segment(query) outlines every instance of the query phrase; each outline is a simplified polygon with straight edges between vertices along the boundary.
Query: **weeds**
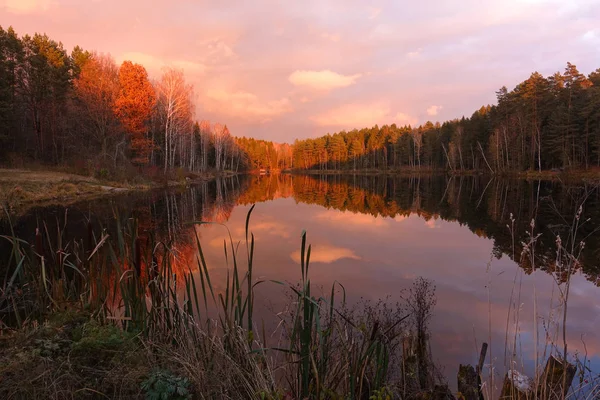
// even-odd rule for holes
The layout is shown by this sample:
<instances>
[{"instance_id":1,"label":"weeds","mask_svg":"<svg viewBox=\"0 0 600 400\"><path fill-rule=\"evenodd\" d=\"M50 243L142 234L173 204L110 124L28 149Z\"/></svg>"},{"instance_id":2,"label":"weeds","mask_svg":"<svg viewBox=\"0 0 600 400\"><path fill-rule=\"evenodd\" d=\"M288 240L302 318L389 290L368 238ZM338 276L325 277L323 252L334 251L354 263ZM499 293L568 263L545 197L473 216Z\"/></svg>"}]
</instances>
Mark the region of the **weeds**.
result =
<instances>
[{"instance_id":1,"label":"weeds","mask_svg":"<svg viewBox=\"0 0 600 400\"><path fill-rule=\"evenodd\" d=\"M235 243L230 235L223 245L228 270L222 290L218 291L206 261L200 239L196 236L196 266L188 266L187 274L176 273L177 254L169 242L157 241L152 234L141 233L135 220L122 221L116 213L117 228L111 234L105 229L93 230L89 223L86 238L65 242L64 226L51 233L44 223L37 229L34 243L29 244L11 234L0 238L11 243L12 248L0 296L0 308L4 331L15 330L13 343L34 343L34 349L14 346L2 356L0 373L10 379L0 380L0 396L7 398L68 398L68 393L114 398L184 398L339 399L450 398L449 391L437 372L430 353L428 325L436 303L435 286L431 281L419 278L403 296L404 303L393 305L386 301L360 303L356 306L346 304L345 286L335 281L325 296L317 296L310 278L311 247L304 232L300 239L300 281L297 285L258 280L253 276L255 241L249 226L253 206L246 217L244 243ZM278 343L267 343L268 336L254 318L254 290L261 284L275 285L291 293L289 311L281 316L282 335ZM557 261L558 270L568 272L577 266L573 251L558 241L560 252ZM516 311L515 332L509 338L507 317L506 347L515 355L519 315ZM525 250L522 256L535 268L535 258ZM579 374L580 386L589 384L590 375ZM31 378L37 373L30 390L19 384ZM566 358L566 341L561 353L555 347L552 354ZM531 241L523 245L525 249L536 244L532 226ZM566 306L568 286L561 292L561 300ZM582 358L579 366L585 371L587 358Z\"/></svg>"}]
</instances>

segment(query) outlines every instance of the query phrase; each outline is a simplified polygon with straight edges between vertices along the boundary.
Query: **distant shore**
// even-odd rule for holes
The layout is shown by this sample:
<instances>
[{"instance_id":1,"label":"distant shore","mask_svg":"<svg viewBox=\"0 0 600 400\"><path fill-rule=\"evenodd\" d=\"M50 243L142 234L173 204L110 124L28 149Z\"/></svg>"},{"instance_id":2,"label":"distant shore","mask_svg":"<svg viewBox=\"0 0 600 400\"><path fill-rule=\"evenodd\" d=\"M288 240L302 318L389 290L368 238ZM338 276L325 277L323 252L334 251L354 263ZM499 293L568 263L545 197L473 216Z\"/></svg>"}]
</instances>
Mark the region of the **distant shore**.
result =
<instances>
[{"instance_id":1,"label":"distant shore","mask_svg":"<svg viewBox=\"0 0 600 400\"><path fill-rule=\"evenodd\" d=\"M593 180L596 181L600 180L600 169L596 168L592 168L587 170L553 170L531 171L510 171L497 173L488 171L476 170L458 170L454 171L441 169L435 169L425 168L421 169L413 168L406 168L402 169L391 169L383 170L373 169L351 170L307 170L295 169L287 172L294 174L315 175L360 175L375 176L379 175L402 176L429 175L470 176L490 176L523 179L557 180L574 181L580 180L585 181Z\"/></svg>"}]
</instances>

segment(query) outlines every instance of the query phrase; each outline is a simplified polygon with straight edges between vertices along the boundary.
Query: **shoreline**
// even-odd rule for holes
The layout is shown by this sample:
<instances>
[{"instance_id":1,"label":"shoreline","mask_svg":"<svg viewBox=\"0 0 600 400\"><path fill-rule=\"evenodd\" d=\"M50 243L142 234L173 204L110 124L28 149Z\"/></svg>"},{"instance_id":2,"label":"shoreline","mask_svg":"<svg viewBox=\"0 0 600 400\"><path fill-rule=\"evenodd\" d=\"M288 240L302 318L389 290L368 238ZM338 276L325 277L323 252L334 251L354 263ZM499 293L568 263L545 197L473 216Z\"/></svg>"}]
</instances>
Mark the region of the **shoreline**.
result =
<instances>
[{"instance_id":1,"label":"shoreline","mask_svg":"<svg viewBox=\"0 0 600 400\"><path fill-rule=\"evenodd\" d=\"M87 200L127 193L134 193L192 185L210 181L222 177L232 176L238 174L227 172L219 174L212 172L187 174L184 180L166 180L159 183L141 175L142 183L134 183L103 180L88 176L65 172L49 170L39 170L4 168L0 168L0 207L12 213L22 213L33 207L60 204L65 205Z\"/></svg>"},{"instance_id":2,"label":"shoreline","mask_svg":"<svg viewBox=\"0 0 600 400\"><path fill-rule=\"evenodd\" d=\"M514 179L539 180L589 181L588 180L600 181L600 170L593 169L587 170L555 171L550 170L536 171L514 171L498 173L491 173L488 171L475 171L471 170L455 171L432 169L416 169L409 168L397 170L375 170L371 169L365 170L304 170L296 169L284 172L296 175L349 175L372 176L404 176L427 175L436 176L443 175L447 175L451 177L458 176L482 176Z\"/></svg>"}]
</instances>

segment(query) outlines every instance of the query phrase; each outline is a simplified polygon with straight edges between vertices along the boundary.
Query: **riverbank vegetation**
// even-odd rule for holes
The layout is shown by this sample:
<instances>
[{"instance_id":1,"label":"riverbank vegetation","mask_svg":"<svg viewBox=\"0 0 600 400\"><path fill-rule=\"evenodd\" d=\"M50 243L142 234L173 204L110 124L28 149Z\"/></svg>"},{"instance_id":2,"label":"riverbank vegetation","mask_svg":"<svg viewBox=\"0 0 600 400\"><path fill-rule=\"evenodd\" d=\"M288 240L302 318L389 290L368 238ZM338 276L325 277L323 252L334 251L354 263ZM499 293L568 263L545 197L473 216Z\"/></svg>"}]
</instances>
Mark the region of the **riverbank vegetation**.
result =
<instances>
[{"instance_id":1,"label":"riverbank vegetation","mask_svg":"<svg viewBox=\"0 0 600 400\"><path fill-rule=\"evenodd\" d=\"M300 283L262 282L253 278L254 237L247 227L244 255L237 251L239 244L228 242L230 272L224 282L215 282L204 260L201 243L197 237L197 265L178 275L174 269L175 255L166 243L154 242L152 238L138 236L137 223L131 222L126 226L118 227L116 239L90 230L87 238L66 243L61 241L62 231L55 236L38 232L33 247L13 236L2 238L12 242L13 247L0 297L3 336L1 358L0 394L5 398L82 398L99 396L113 398L232 398L288 399L297 398L366 398L372 395L384 399L401 390L407 393L427 393L438 383L426 346L422 346L410 368L427 366L425 371L402 373L399 355L402 334L413 325L423 339L434 302L434 288L429 281L417 280L405 303L389 309L384 301L347 309L342 284L334 284L328 297L315 295L309 276L311 247L302 235L301 248ZM273 344L253 316L255 286L268 284L288 291L293 298L289 310L281 314L282 339ZM224 291L215 290L224 283ZM411 314L407 309L422 311Z\"/></svg>"},{"instance_id":2,"label":"riverbank vegetation","mask_svg":"<svg viewBox=\"0 0 600 400\"><path fill-rule=\"evenodd\" d=\"M230 239L225 242L227 277L217 282L204 258L201 240L197 235L195 265L183 266L168 242L158 241L154 235L140 228L136 220L116 217L116 230L96 230L89 222L84 237L66 241L65 229L38 229L31 244L11 234L1 237L12 245L9 260L3 267L0 300L2 339L0 343L0 394L4 398L123 398L338 399L455 398L433 362L427 340L437 332L429 332L428 323L435 311L435 284L419 277L398 304L379 302L347 303L343 283L334 282L325 294L311 283L311 248L304 233L301 238L298 282L265 281L254 276L255 239L251 229L251 208L246 219L245 239L239 244ZM588 360L561 369L565 359L574 360L563 342L570 272L577 267L580 250L575 236L556 245L557 268L564 269L566 281L556 281L561 294L548 324L544 354L535 353L536 374L524 390L538 398L576 398L597 394L598 377L586 369ZM264 284L289 293L290 303L280 312L277 332L269 332L255 316L260 305L255 302L255 290ZM476 370L466 365L458 379L462 398L478 398L481 390L493 399L500 384L494 381L498 360L490 360L488 387L478 385L476 376L486 379L483 369L484 351ZM518 312L519 305L515 296L508 319L517 318L514 326L507 330L510 377L522 377L513 367L522 363L518 342L522 326L529 323ZM530 240L523 244L522 258L528 259L535 271L537 259L533 255L537 238L531 225ZM509 378L504 398L523 398L523 386ZM543 357L550 355L551 373L543 373ZM575 232L583 222L580 213L573 218Z\"/></svg>"}]
</instances>

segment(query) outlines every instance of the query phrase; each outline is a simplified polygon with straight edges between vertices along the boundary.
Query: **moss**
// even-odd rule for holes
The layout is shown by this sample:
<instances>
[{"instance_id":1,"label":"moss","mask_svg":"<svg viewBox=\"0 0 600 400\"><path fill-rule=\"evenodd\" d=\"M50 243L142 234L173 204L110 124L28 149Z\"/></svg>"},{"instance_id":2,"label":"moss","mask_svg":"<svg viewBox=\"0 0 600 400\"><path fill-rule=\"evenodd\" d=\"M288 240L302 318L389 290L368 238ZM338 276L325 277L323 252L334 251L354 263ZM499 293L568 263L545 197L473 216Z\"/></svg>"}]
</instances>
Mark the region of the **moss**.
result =
<instances>
[{"instance_id":1,"label":"moss","mask_svg":"<svg viewBox=\"0 0 600 400\"><path fill-rule=\"evenodd\" d=\"M96 320L91 320L83 325L80 330L76 331L79 338L73 343L73 349L76 354L79 352L84 353L88 352L117 351L122 351L134 344L135 335L131 333L123 331L117 327L111 324L101 325Z\"/></svg>"},{"instance_id":2,"label":"moss","mask_svg":"<svg viewBox=\"0 0 600 400\"><path fill-rule=\"evenodd\" d=\"M145 350L139 345L135 334L126 332L111 324L102 324L92 319L88 313L73 311L52 314L45 323L30 331L21 330L4 339L3 347L0 353L0 398L28 399L33 398L72 398L72 394L78 393L77 397L95 397L99 394L109 398L144 398L141 394L141 383L150 373L152 366Z\"/></svg>"}]
</instances>

